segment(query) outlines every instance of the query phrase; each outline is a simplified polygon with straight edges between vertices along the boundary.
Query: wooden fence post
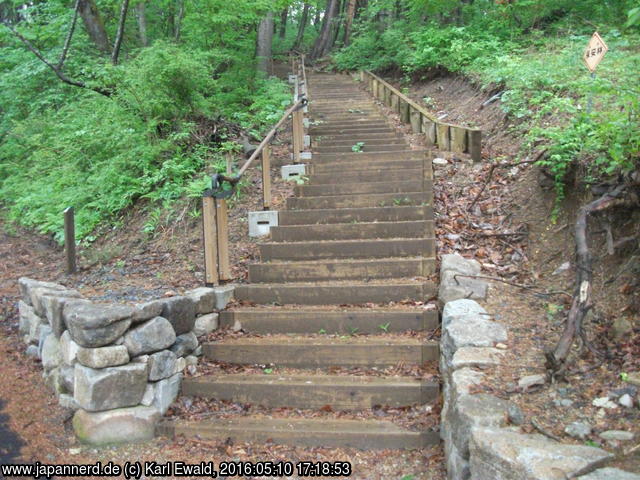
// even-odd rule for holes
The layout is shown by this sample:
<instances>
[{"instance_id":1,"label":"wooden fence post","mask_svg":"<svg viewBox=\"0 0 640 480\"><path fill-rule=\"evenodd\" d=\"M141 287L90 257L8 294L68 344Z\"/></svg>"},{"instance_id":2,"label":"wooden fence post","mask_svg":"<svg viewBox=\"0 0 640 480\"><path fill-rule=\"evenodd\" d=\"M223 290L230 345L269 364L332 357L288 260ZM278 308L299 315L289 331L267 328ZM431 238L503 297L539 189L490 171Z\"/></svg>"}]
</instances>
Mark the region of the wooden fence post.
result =
<instances>
[{"instance_id":1,"label":"wooden fence post","mask_svg":"<svg viewBox=\"0 0 640 480\"><path fill-rule=\"evenodd\" d=\"M206 196L202 198L203 204L203 227L204 245L205 267L205 282L207 286L219 285L218 262L217 227L215 201L213 197Z\"/></svg>"},{"instance_id":2,"label":"wooden fence post","mask_svg":"<svg viewBox=\"0 0 640 480\"><path fill-rule=\"evenodd\" d=\"M469 129L468 132L468 150L470 155L474 162L480 162L482 159L481 154L482 132L480 129Z\"/></svg>"},{"instance_id":3,"label":"wooden fence post","mask_svg":"<svg viewBox=\"0 0 640 480\"><path fill-rule=\"evenodd\" d=\"M271 206L271 190L270 167L270 146L266 145L262 152L262 174L263 196L263 210L269 210Z\"/></svg>"},{"instance_id":4,"label":"wooden fence post","mask_svg":"<svg viewBox=\"0 0 640 480\"><path fill-rule=\"evenodd\" d=\"M436 127L437 131L437 143L440 150L446 151L450 151L450 133L449 124L438 123Z\"/></svg>"},{"instance_id":5,"label":"wooden fence post","mask_svg":"<svg viewBox=\"0 0 640 480\"><path fill-rule=\"evenodd\" d=\"M451 151L458 153L464 153L467 149L467 131L464 127L450 126L450 133Z\"/></svg>"},{"instance_id":6,"label":"wooden fence post","mask_svg":"<svg viewBox=\"0 0 640 480\"><path fill-rule=\"evenodd\" d=\"M77 269L76 261L75 228L74 207L69 207L64 210L64 235L66 255L66 269L68 274L76 273Z\"/></svg>"},{"instance_id":7,"label":"wooden fence post","mask_svg":"<svg viewBox=\"0 0 640 480\"><path fill-rule=\"evenodd\" d=\"M422 132L422 116L420 112L412 108L410 110L410 121L412 130L414 134L418 134Z\"/></svg>"},{"instance_id":8,"label":"wooden fence post","mask_svg":"<svg viewBox=\"0 0 640 480\"><path fill-rule=\"evenodd\" d=\"M405 101L401 99L400 98L399 105L399 110L401 121L404 123L410 123L410 108L409 104Z\"/></svg>"},{"instance_id":9,"label":"wooden fence post","mask_svg":"<svg viewBox=\"0 0 640 480\"><path fill-rule=\"evenodd\" d=\"M422 130L425 135L426 139L426 145L430 147L436 145L436 124L430 119L423 115L422 122Z\"/></svg>"}]
</instances>

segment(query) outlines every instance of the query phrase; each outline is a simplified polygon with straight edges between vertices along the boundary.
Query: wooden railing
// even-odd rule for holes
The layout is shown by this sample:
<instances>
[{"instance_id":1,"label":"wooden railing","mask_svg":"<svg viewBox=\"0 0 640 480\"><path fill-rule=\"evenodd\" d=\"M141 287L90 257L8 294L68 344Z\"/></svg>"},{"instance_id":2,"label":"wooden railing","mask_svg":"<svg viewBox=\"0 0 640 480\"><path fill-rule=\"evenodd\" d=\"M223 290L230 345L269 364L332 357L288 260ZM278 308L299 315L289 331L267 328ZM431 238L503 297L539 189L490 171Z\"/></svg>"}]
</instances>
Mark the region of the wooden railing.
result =
<instances>
[{"instance_id":1,"label":"wooden railing","mask_svg":"<svg viewBox=\"0 0 640 480\"><path fill-rule=\"evenodd\" d=\"M251 167L256 159L260 156L262 169L262 185L263 209L268 211L271 207L271 150L270 143L274 138L277 132L288 119L292 117L292 127L293 163L300 163L301 153L304 149L304 112L308 104L307 95L306 71L303 55L299 58L292 58L292 63L294 83L294 96L292 104L274 126L263 139L259 145L234 176L219 174L212 175L212 186L203 193L203 226L205 269L205 282L208 286L232 279L229 257L229 242L228 215L227 198L232 196L237 185L246 171ZM224 183L229 184L226 189Z\"/></svg>"},{"instance_id":2,"label":"wooden railing","mask_svg":"<svg viewBox=\"0 0 640 480\"><path fill-rule=\"evenodd\" d=\"M360 71L360 80L364 83L374 96L398 113L403 122L411 125L413 133L423 133L426 138L427 146L436 146L442 150L460 153L468 153L475 162L481 161L481 153L482 133L480 129L454 125L439 121L431 113L378 76L369 71Z\"/></svg>"}]
</instances>

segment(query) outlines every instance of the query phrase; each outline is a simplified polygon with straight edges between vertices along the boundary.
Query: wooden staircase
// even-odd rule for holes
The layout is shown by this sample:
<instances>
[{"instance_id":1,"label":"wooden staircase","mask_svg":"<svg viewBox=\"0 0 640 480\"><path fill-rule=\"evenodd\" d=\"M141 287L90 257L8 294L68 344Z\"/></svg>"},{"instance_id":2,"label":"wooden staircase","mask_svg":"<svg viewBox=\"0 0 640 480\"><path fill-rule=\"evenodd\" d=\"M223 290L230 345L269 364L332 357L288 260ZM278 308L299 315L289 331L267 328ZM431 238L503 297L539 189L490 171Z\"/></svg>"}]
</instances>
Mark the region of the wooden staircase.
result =
<instances>
[{"instance_id":1,"label":"wooden staircase","mask_svg":"<svg viewBox=\"0 0 640 480\"><path fill-rule=\"evenodd\" d=\"M368 94L347 76L316 74L310 76L313 154L307 183L295 187L295 196L287 200L286 209L279 212L279 226L271 229L271 238L260 246L261 262L250 266L249 283L236 288L236 299L246 306L221 313L221 326L239 327L255 336L228 338L203 346L206 361L237 365L273 365L274 373L217 374L184 379L182 395L262 406L261 415L239 414L230 419L213 416L198 421L170 420L161 425L163 433L221 440L272 442L311 446L370 448L419 448L438 442L438 432L403 426L365 414L361 419L303 415L314 410L366 412L384 405L395 407L426 405L437 401L438 385L430 376L379 374L395 366L437 364L438 346L429 336L438 323L436 310L426 310L420 303L436 297L432 178L431 159L426 151L412 150L403 137L396 133ZM302 414L281 418L267 409L298 408ZM352 151L357 142L363 142L361 152Z\"/></svg>"}]
</instances>

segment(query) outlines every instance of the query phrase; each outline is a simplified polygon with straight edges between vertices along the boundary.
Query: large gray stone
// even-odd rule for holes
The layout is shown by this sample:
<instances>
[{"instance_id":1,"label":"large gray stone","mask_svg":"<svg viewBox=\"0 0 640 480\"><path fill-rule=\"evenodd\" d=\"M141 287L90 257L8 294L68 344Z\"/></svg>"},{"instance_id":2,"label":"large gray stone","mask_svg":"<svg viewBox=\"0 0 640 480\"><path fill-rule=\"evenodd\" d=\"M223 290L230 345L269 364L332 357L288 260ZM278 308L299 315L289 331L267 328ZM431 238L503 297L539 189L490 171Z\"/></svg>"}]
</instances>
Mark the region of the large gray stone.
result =
<instances>
[{"instance_id":1,"label":"large gray stone","mask_svg":"<svg viewBox=\"0 0 640 480\"><path fill-rule=\"evenodd\" d=\"M214 288L202 287L201 287L185 292L185 296L191 299L196 304L196 315L205 315L213 312L216 308L216 297Z\"/></svg>"},{"instance_id":2,"label":"large gray stone","mask_svg":"<svg viewBox=\"0 0 640 480\"><path fill-rule=\"evenodd\" d=\"M81 299L81 295L78 291L66 289L62 290L52 289L45 287L32 288L31 293L32 302L35 313L46 318L47 305L49 305L50 297L72 299Z\"/></svg>"},{"instance_id":3,"label":"large gray stone","mask_svg":"<svg viewBox=\"0 0 640 480\"><path fill-rule=\"evenodd\" d=\"M63 363L70 366L75 364L77 358L77 354L80 348L78 344L72 339L70 334L67 329L60 337L60 346L62 358Z\"/></svg>"},{"instance_id":4,"label":"large gray stone","mask_svg":"<svg viewBox=\"0 0 640 480\"><path fill-rule=\"evenodd\" d=\"M217 310L224 310L228 304L234 297L235 285L226 285L214 287L216 302L215 306Z\"/></svg>"},{"instance_id":5,"label":"large gray stone","mask_svg":"<svg viewBox=\"0 0 640 480\"><path fill-rule=\"evenodd\" d=\"M471 480L546 480L571 478L589 472L601 465L613 456L603 450L591 447L561 444L540 435L526 435L506 429L486 428L474 428L471 434L470 454Z\"/></svg>"},{"instance_id":6,"label":"large gray stone","mask_svg":"<svg viewBox=\"0 0 640 480\"><path fill-rule=\"evenodd\" d=\"M32 323L36 322L41 322L41 320L35 313L33 307L21 300L18 304L19 318L19 332L22 334L29 334L31 327Z\"/></svg>"},{"instance_id":7,"label":"large gray stone","mask_svg":"<svg viewBox=\"0 0 640 480\"><path fill-rule=\"evenodd\" d=\"M101 347L112 343L127 331L131 323L133 308L126 306L87 303L83 302L67 301L63 308L64 319L73 340L81 346L91 348Z\"/></svg>"},{"instance_id":8,"label":"large gray stone","mask_svg":"<svg viewBox=\"0 0 640 480\"><path fill-rule=\"evenodd\" d=\"M61 407L76 411L80 408L79 407L73 396L66 393L61 393L58 397L58 402Z\"/></svg>"},{"instance_id":9,"label":"large gray stone","mask_svg":"<svg viewBox=\"0 0 640 480\"><path fill-rule=\"evenodd\" d=\"M465 299L460 299L458 300L450 301L445 304L442 315L442 327L444 327L454 320L464 317L471 316L475 318L481 318L490 319L490 316L483 307L478 304L475 300Z\"/></svg>"},{"instance_id":10,"label":"large gray stone","mask_svg":"<svg viewBox=\"0 0 640 480\"><path fill-rule=\"evenodd\" d=\"M43 367L47 371L57 367L62 363L62 357L60 349L60 342L51 332L43 342L43 346L41 354L41 359Z\"/></svg>"},{"instance_id":11,"label":"large gray stone","mask_svg":"<svg viewBox=\"0 0 640 480\"><path fill-rule=\"evenodd\" d=\"M441 339L442 353L446 359L452 358L454 353L461 348L466 347L492 347L497 343L507 342L507 332L504 326L495 322L479 317L470 315L453 320L447 325L443 327L443 334Z\"/></svg>"},{"instance_id":12,"label":"large gray stone","mask_svg":"<svg viewBox=\"0 0 640 480\"><path fill-rule=\"evenodd\" d=\"M63 393L61 386L60 367L56 367L49 370L45 370L42 375L44 380L45 385L52 390L57 394Z\"/></svg>"},{"instance_id":13,"label":"large gray stone","mask_svg":"<svg viewBox=\"0 0 640 480\"><path fill-rule=\"evenodd\" d=\"M43 324L40 328L39 332L38 349L38 355L41 359L42 355L42 351L44 347L44 343L47 337L52 334L52 330L50 326L45 324Z\"/></svg>"},{"instance_id":14,"label":"large gray stone","mask_svg":"<svg viewBox=\"0 0 640 480\"><path fill-rule=\"evenodd\" d=\"M478 394L474 395L464 395L459 397L457 402L451 405L449 416L449 427L452 439L463 458L468 458L469 452L469 440L473 429L479 427L500 427L505 426L508 418L508 410L509 402L488 394Z\"/></svg>"},{"instance_id":15,"label":"large gray stone","mask_svg":"<svg viewBox=\"0 0 640 480\"><path fill-rule=\"evenodd\" d=\"M153 398L152 405L159 410L162 415L164 415L170 406L176 399L179 393L182 379L182 373L178 373L170 377L159 381L153 384Z\"/></svg>"},{"instance_id":16,"label":"large gray stone","mask_svg":"<svg viewBox=\"0 0 640 480\"><path fill-rule=\"evenodd\" d=\"M149 355L148 364L148 379L151 381L155 381L164 379L173 375L176 367L177 356L172 351L166 350L165 350Z\"/></svg>"},{"instance_id":17,"label":"large gray stone","mask_svg":"<svg viewBox=\"0 0 640 480\"><path fill-rule=\"evenodd\" d=\"M90 368L99 369L127 364L129 361L129 356L127 348L123 345L117 346L110 346L95 348L88 348L80 347L80 348L77 354L77 359L79 363Z\"/></svg>"},{"instance_id":18,"label":"large gray stone","mask_svg":"<svg viewBox=\"0 0 640 480\"><path fill-rule=\"evenodd\" d=\"M450 367L454 370L467 367L477 367L484 368L499 365L504 354L504 350L488 347L462 347L455 352L451 361Z\"/></svg>"},{"instance_id":19,"label":"large gray stone","mask_svg":"<svg viewBox=\"0 0 640 480\"><path fill-rule=\"evenodd\" d=\"M194 323L193 333L198 337L209 334L210 333L218 328L218 320L219 316L218 313L210 313L196 318L195 325Z\"/></svg>"},{"instance_id":20,"label":"large gray stone","mask_svg":"<svg viewBox=\"0 0 640 480\"><path fill-rule=\"evenodd\" d=\"M88 412L82 409L77 411L73 419L73 425L76 436L82 442L97 446L110 444L143 442L150 440L154 437L155 427L161 416L156 408L143 406L138 406L131 408L123 408L96 413Z\"/></svg>"},{"instance_id":21,"label":"large gray stone","mask_svg":"<svg viewBox=\"0 0 640 480\"><path fill-rule=\"evenodd\" d=\"M176 334L171 323L166 319L162 317L156 317L132 329L125 335L124 344L127 348L131 357L135 357L146 353L150 353L163 350L173 345L176 340Z\"/></svg>"},{"instance_id":22,"label":"large gray stone","mask_svg":"<svg viewBox=\"0 0 640 480\"><path fill-rule=\"evenodd\" d=\"M78 303L91 303L87 300L80 299L73 297L64 297L53 295L46 295L41 298L41 302L43 306L45 316L55 335L56 335L58 339L67 328L64 318L63 312L65 303L68 301L72 301Z\"/></svg>"},{"instance_id":23,"label":"large gray stone","mask_svg":"<svg viewBox=\"0 0 640 480\"><path fill-rule=\"evenodd\" d=\"M198 340L196 336L193 332L188 332L177 337L174 344L171 348L171 351L178 357L183 357L193 352L198 346Z\"/></svg>"},{"instance_id":24,"label":"large gray stone","mask_svg":"<svg viewBox=\"0 0 640 480\"><path fill-rule=\"evenodd\" d=\"M172 325L177 336L188 332L192 330L195 322L196 312L196 306L192 299L184 296L176 296L156 301L162 304L162 310L160 316L166 318Z\"/></svg>"},{"instance_id":25,"label":"large gray stone","mask_svg":"<svg viewBox=\"0 0 640 480\"><path fill-rule=\"evenodd\" d=\"M75 379L75 367L73 366L63 364L59 368L59 376L60 392L67 393L73 395Z\"/></svg>"},{"instance_id":26,"label":"large gray stone","mask_svg":"<svg viewBox=\"0 0 640 480\"><path fill-rule=\"evenodd\" d=\"M64 286L56 283L50 282L40 281L32 279L25 277L21 277L18 281L21 295L23 301L29 305L33 306L32 297L31 293L33 289L38 288L47 288L51 290L56 290L60 291L68 289Z\"/></svg>"},{"instance_id":27,"label":"large gray stone","mask_svg":"<svg viewBox=\"0 0 640 480\"><path fill-rule=\"evenodd\" d=\"M619 469L613 468L603 468L595 471L586 475L578 477L582 480L640 480L640 475L633 473L627 472Z\"/></svg>"},{"instance_id":28,"label":"large gray stone","mask_svg":"<svg viewBox=\"0 0 640 480\"><path fill-rule=\"evenodd\" d=\"M41 329L46 326L46 322L40 317L36 315L34 315L31 320L29 333L26 335L24 337L25 342L31 344L38 344L41 337Z\"/></svg>"},{"instance_id":29,"label":"large gray stone","mask_svg":"<svg viewBox=\"0 0 640 480\"><path fill-rule=\"evenodd\" d=\"M452 254L446 254L441 256L441 269L440 267L441 274L448 271L454 271L462 274L473 275L479 275L481 271L481 266L478 261L471 259L467 259L456 253Z\"/></svg>"},{"instance_id":30,"label":"large gray stone","mask_svg":"<svg viewBox=\"0 0 640 480\"><path fill-rule=\"evenodd\" d=\"M133 314L132 319L134 323L140 323L151 319L161 315L163 307L163 303L156 301L151 301L141 304L135 305Z\"/></svg>"},{"instance_id":31,"label":"large gray stone","mask_svg":"<svg viewBox=\"0 0 640 480\"><path fill-rule=\"evenodd\" d=\"M448 302L460 299L469 299L482 300L486 299L488 286L487 282L474 278L458 276L462 274L452 270L441 273L439 292L438 297L439 301L444 304Z\"/></svg>"},{"instance_id":32,"label":"large gray stone","mask_svg":"<svg viewBox=\"0 0 640 480\"><path fill-rule=\"evenodd\" d=\"M123 366L93 369L76 363L74 393L74 397L81 408L90 411L100 411L132 406L139 404L145 391L147 380L147 365L140 363L132 363Z\"/></svg>"},{"instance_id":33,"label":"large gray stone","mask_svg":"<svg viewBox=\"0 0 640 480\"><path fill-rule=\"evenodd\" d=\"M634 433L632 432L620 430L609 430L600 433L599 436L601 438L608 441L631 441L634 437Z\"/></svg>"}]
</instances>

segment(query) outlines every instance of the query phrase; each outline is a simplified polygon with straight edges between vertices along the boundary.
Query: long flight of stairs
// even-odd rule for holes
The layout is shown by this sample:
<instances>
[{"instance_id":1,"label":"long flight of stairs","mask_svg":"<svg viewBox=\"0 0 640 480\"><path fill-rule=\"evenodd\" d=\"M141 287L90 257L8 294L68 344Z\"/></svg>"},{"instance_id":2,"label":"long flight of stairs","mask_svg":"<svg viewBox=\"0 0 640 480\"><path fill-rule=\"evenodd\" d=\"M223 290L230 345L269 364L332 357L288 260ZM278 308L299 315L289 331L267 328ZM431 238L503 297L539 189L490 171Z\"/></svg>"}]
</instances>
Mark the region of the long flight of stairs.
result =
<instances>
[{"instance_id":1,"label":"long flight of stairs","mask_svg":"<svg viewBox=\"0 0 640 480\"><path fill-rule=\"evenodd\" d=\"M236 298L242 306L221 313L221 326L236 326L253 335L226 338L204 345L206 361L229 365L270 365L270 375L259 369L189 378L184 380L182 395L261 406L261 415L212 416L192 421L175 419L162 426L164 433L209 439L285 443L306 446L377 448L420 448L438 442L438 433L430 429L412 428L364 414L360 418L270 414L271 409L292 408L301 412L326 411L370 412L379 406L399 407L434 404L438 396L438 383L428 376L407 374L411 366L436 365L438 354L437 342L428 339L437 326L437 313L420 304L436 296L432 179L431 160L426 151L412 150L402 136L397 134L372 100L350 77L316 73L310 76L313 154L307 183L295 186L295 196L287 200L286 209L279 212L279 227L272 228L269 240L260 245L261 262L250 266L249 283L236 288ZM380 374L398 366L400 375Z\"/></svg>"}]
</instances>

